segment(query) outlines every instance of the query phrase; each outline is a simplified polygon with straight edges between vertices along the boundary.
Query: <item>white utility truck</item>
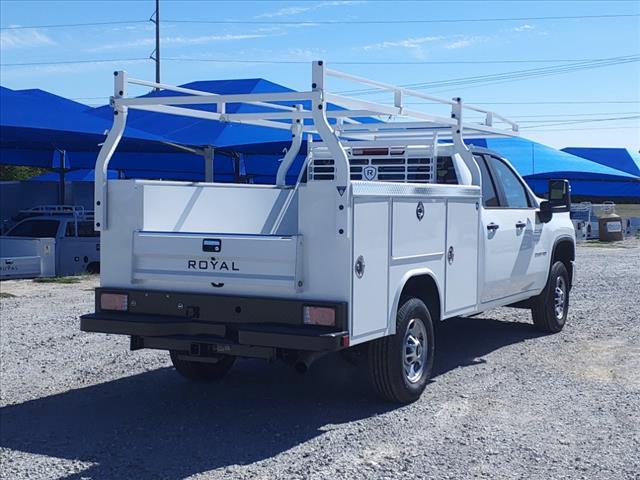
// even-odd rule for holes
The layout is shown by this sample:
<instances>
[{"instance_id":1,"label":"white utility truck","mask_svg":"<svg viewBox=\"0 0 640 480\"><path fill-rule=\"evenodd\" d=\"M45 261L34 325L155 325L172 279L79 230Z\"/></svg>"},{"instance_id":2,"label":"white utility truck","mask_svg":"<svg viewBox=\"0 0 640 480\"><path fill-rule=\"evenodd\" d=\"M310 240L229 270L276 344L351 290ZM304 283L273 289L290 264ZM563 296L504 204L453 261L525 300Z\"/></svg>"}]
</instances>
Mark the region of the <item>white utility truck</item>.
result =
<instances>
[{"instance_id":1,"label":"white utility truck","mask_svg":"<svg viewBox=\"0 0 640 480\"><path fill-rule=\"evenodd\" d=\"M8 230L6 234L0 237L0 279L8 279L65 276L84 272L95 273L99 271L100 254L99 233L93 229L93 212L86 211L82 206L64 205L43 205L20 211L21 220Z\"/></svg>"},{"instance_id":2,"label":"white utility truck","mask_svg":"<svg viewBox=\"0 0 640 480\"><path fill-rule=\"evenodd\" d=\"M564 179L550 182L549 200L538 199L509 163L491 151L466 146L464 136L517 135L517 125L498 114L473 106L330 70L321 60L312 63L311 90L300 92L219 95L128 78L126 72L115 72L114 122L96 162L95 228L101 232L101 286L96 291L95 312L81 317L81 330L131 335L131 349L149 348L169 350L175 369L190 380L213 380L224 376L238 356L288 360L302 371L322 353L357 347L366 351L373 384L383 398L400 403L418 399L432 372L434 353L434 322L506 305L531 309L535 326L546 332L559 332L565 324L574 269L575 233L569 214L569 185ZM140 180L106 180L108 163L123 133L129 108L291 131L292 143L281 162L274 185L202 183ZM388 105L329 93L324 82L330 75L390 94ZM303 135L307 136L306 159L296 185L285 185L285 175L301 149ZM128 83L176 92L172 95L127 98ZM407 98L444 106L449 112L440 116L414 110L404 104ZM463 111L482 116L481 123L463 122ZM216 105L215 111L195 108Z\"/></svg>"}]
</instances>

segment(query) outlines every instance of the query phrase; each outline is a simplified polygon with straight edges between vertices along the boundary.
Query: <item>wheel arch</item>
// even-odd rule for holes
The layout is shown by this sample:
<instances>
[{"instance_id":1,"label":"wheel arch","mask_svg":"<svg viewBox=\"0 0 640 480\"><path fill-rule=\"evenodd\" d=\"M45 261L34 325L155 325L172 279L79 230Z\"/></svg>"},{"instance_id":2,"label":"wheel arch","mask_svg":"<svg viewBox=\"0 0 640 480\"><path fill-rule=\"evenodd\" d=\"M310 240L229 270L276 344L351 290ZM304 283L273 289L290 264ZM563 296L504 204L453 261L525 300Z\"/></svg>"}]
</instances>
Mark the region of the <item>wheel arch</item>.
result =
<instances>
[{"instance_id":1,"label":"wheel arch","mask_svg":"<svg viewBox=\"0 0 640 480\"><path fill-rule=\"evenodd\" d=\"M561 236L555 240L553 247L549 268L549 270L556 261L561 261L565 266L569 274L569 287L573 287L573 263L575 260L575 240L569 236Z\"/></svg>"},{"instance_id":2,"label":"wheel arch","mask_svg":"<svg viewBox=\"0 0 640 480\"><path fill-rule=\"evenodd\" d=\"M391 311L391 319L390 324L395 326L395 320L400 304L401 298L408 296L416 297L422 300L429 309L433 321L439 321L442 317L442 289L433 271L427 268L422 269L417 269L406 272L399 283L395 294Z\"/></svg>"}]
</instances>

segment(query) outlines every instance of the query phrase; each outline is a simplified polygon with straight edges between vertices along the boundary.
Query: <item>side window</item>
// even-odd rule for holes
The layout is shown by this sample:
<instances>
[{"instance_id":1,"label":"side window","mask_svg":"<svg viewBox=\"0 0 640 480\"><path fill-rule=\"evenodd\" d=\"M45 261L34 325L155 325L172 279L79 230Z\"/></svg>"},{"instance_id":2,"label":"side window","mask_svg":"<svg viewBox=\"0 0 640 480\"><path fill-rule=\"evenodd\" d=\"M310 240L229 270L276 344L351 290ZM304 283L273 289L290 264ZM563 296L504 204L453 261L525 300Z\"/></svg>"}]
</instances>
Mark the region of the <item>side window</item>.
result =
<instances>
[{"instance_id":1,"label":"side window","mask_svg":"<svg viewBox=\"0 0 640 480\"><path fill-rule=\"evenodd\" d=\"M93 226L93 222L89 221L82 221L78 223L78 237L98 237L100 232L95 231Z\"/></svg>"},{"instance_id":2,"label":"side window","mask_svg":"<svg viewBox=\"0 0 640 480\"><path fill-rule=\"evenodd\" d=\"M24 237L49 238L56 238L59 225L59 221L55 220L28 220L14 226L7 234L7 236Z\"/></svg>"},{"instance_id":3,"label":"side window","mask_svg":"<svg viewBox=\"0 0 640 480\"><path fill-rule=\"evenodd\" d=\"M504 192L506 203L505 207L514 208L529 208L529 201L525 190L522 184L513 171L502 161L495 157L489 157L493 171L496 173L497 180L502 186Z\"/></svg>"},{"instance_id":4,"label":"side window","mask_svg":"<svg viewBox=\"0 0 640 480\"><path fill-rule=\"evenodd\" d=\"M75 222L71 221L68 221L66 227L65 232L65 236L68 237L75 237Z\"/></svg>"},{"instance_id":5,"label":"side window","mask_svg":"<svg viewBox=\"0 0 640 480\"><path fill-rule=\"evenodd\" d=\"M437 158L436 175L436 183L441 184L450 184L457 185L458 181L453 162L452 157L448 156L438 156Z\"/></svg>"},{"instance_id":6,"label":"side window","mask_svg":"<svg viewBox=\"0 0 640 480\"><path fill-rule=\"evenodd\" d=\"M486 207L495 207L499 206L498 198L493 180L487 168L484 158L481 156L476 155L474 157L479 166L482 179L482 191L483 205Z\"/></svg>"}]
</instances>

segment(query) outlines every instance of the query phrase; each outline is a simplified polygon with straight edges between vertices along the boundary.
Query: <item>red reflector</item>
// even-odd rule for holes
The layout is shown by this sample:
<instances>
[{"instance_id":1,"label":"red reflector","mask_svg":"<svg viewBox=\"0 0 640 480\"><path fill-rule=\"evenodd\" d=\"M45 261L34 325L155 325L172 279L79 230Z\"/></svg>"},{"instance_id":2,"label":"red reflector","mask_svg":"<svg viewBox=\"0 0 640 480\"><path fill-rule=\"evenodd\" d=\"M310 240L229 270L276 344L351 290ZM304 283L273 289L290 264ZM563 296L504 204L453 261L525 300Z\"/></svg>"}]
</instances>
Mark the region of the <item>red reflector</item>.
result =
<instances>
[{"instance_id":1,"label":"red reflector","mask_svg":"<svg viewBox=\"0 0 640 480\"><path fill-rule=\"evenodd\" d=\"M335 310L332 308L326 307L304 306L303 311L303 318L304 324L312 325L331 326L335 326Z\"/></svg>"},{"instance_id":2,"label":"red reflector","mask_svg":"<svg viewBox=\"0 0 640 480\"><path fill-rule=\"evenodd\" d=\"M348 335L345 335L341 337L341 346L344 347L348 347L350 344L350 340Z\"/></svg>"},{"instance_id":3,"label":"red reflector","mask_svg":"<svg viewBox=\"0 0 640 480\"><path fill-rule=\"evenodd\" d=\"M100 306L101 310L107 310L126 311L128 308L128 294L102 293L100 296Z\"/></svg>"}]
</instances>

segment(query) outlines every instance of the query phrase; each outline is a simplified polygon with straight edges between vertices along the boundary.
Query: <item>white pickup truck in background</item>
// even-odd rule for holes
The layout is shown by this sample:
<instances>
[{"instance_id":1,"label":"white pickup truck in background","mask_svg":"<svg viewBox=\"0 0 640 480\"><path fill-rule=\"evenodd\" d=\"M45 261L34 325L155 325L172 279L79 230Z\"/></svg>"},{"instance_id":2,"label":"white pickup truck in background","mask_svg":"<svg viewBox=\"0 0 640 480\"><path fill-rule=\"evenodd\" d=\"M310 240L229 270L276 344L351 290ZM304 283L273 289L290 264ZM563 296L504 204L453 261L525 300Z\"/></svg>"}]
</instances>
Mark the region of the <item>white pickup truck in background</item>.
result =
<instances>
[{"instance_id":1,"label":"white pickup truck in background","mask_svg":"<svg viewBox=\"0 0 640 480\"><path fill-rule=\"evenodd\" d=\"M0 237L0 279L34 278L72 275L84 272L99 273L100 257L99 233L93 229L93 212L88 212L79 206L58 205L36 206L20 212L21 220L8 230L6 234Z\"/></svg>"},{"instance_id":2,"label":"white pickup truck in background","mask_svg":"<svg viewBox=\"0 0 640 480\"><path fill-rule=\"evenodd\" d=\"M575 234L569 215L569 184L563 180L550 181L549 199L537 198L507 160L491 151L466 146L464 136L517 135L517 125L496 113L463 104L460 99L446 100L330 70L321 62L313 62L310 91L243 95L217 95L131 79L116 71L113 125L96 164L96 229L101 230L101 287L96 290L96 312L81 317L81 330L131 335L131 349L150 348L169 350L176 371L193 380L212 380L222 377L239 357L282 359L304 371L316 357L328 352L356 348L366 351L373 386L384 399L403 403L417 400L431 376L435 352L434 322L457 316L470 316L494 307L511 306L531 309L534 325L544 332L559 332L566 322L570 290L574 278ZM140 180L107 180L104 174L124 128L129 108L290 130L293 143L282 160L275 185L249 185ZM331 94L324 88L327 75L353 81L390 93L393 106ZM407 96L434 102L451 110L445 117L411 110L403 104ZM306 159L296 185L285 185L286 173L300 151L303 133L308 135ZM174 96L127 98L128 82L181 93ZM469 110L484 115L483 123L462 122L462 113ZM242 103L249 109L229 114L226 106ZM216 112L193 109L193 105L216 104Z\"/></svg>"}]
</instances>

